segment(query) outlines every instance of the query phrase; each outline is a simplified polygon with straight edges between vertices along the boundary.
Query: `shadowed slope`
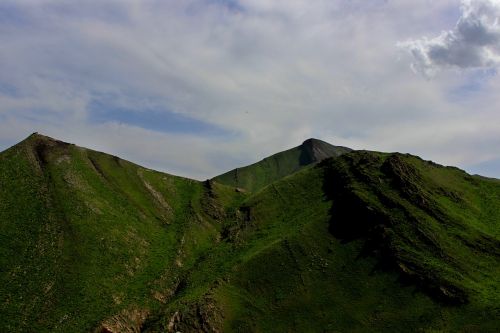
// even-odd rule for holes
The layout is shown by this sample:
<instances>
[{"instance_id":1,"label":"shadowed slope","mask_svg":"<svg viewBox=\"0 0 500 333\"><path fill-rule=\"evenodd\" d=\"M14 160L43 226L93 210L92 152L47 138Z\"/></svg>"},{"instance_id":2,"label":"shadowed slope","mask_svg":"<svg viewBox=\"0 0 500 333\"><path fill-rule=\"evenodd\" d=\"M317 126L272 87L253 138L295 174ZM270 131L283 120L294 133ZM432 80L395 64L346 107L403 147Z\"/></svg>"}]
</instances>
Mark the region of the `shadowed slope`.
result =
<instances>
[{"instance_id":1,"label":"shadowed slope","mask_svg":"<svg viewBox=\"0 0 500 333\"><path fill-rule=\"evenodd\" d=\"M357 239L365 239L364 253L378 257L381 267L391 267L401 272L404 277L435 298L448 303L464 303L478 301L488 306L498 305L499 299L496 290L500 285L500 188L495 180L488 180L475 176L471 176L456 168L439 166L411 155L356 152L338 159L325 161L322 165L328 171L324 190L333 200L331 214L330 231L338 238L348 242Z\"/></svg>"}]
</instances>

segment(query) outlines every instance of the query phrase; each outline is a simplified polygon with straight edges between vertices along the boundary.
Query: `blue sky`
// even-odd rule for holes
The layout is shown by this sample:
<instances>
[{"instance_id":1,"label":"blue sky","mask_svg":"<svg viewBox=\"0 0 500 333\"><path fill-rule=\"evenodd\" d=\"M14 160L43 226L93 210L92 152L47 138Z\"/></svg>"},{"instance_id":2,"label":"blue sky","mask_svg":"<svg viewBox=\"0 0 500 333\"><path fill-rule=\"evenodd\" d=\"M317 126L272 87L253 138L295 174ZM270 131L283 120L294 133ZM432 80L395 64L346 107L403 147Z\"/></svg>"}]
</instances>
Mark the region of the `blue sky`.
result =
<instances>
[{"instance_id":1,"label":"blue sky","mask_svg":"<svg viewBox=\"0 0 500 333\"><path fill-rule=\"evenodd\" d=\"M87 108L89 111L87 118L87 122L91 124L98 124L110 122L115 122L126 125L135 126L148 130L169 133L181 133L205 136L218 136L227 139L235 139L235 134L230 131L211 123L201 121L191 117L182 114L169 111L159 107L145 107L141 109L130 109L125 106L117 106L105 99L102 101L97 99L90 102Z\"/></svg>"},{"instance_id":2,"label":"blue sky","mask_svg":"<svg viewBox=\"0 0 500 333\"><path fill-rule=\"evenodd\" d=\"M410 152L446 165L456 165L469 171L500 178L500 112L500 80L497 73L500 62L500 0L376 1L348 0L331 1L285 0L119 0L70 2L59 0L4 0L0 4L0 149L6 149L35 131L84 146L114 154L143 165L176 174L203 179L299 144L306 138L313 137L357 149Z\"/></svg>"}]
</instances>

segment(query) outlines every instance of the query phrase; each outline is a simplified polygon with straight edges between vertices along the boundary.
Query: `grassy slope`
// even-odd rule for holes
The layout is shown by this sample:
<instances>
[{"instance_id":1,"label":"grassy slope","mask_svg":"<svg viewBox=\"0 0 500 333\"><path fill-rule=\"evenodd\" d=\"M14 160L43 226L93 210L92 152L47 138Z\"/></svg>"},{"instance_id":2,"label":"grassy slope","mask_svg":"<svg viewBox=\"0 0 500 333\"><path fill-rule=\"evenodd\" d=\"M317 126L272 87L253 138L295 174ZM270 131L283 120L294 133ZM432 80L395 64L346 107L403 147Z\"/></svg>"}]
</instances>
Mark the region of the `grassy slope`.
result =
<instances>
[{"instance_id":1,"label":"grassy slope","mask_svg":"<svg viewBox=\"0 0 500 333\"><path fill-rule=\"evenodd\" d=\"M453 302L479 301L487 305L499 305L498 289L500 282L500 268L498 264L500 257L500 188L497 182L470 176L456 168L443 168L409 155L389 155L370 153L351 154L326 166L334 176L329 179L340 184L329 191L337 203L332 210L334 216L355 219L354 224L339 223L330 225L332 232L340 238L348 239L363 236L375 243L370 250L391 255L392 263L413 280L422 284L433 294ZM371 234L367 236L357 230ZM359 208L354 210L353 205Z\"/></svg>"},{"instance_id":2,"label":"grassy slope","mask_svg":"<svg viewBox=\"0 0 500 333\"><path fill-rule=\"evenodd\" d=\"M218 176L212 180L229 186L241 188L251 192L255 192L277 180L294 173L309 165L316 163L325 158L337 156L351 150L344 147L334 146L320 140L314 139L308 139L302 145L270 156L256 163L240 168L235 169Z\"/></svg>"},{"instance_id":3,"label":"grassy slope","mask_svg":"<svg viewBox=\"0 0 500 333\"><path fill-rule=\"evenodd\" d=\"M470 176L455 168L444 168L408 155L354 152L310 168L274 183L244 201L241 206L244 217L230 223L231 227L224 240L213 248L208 258L200 263L187 277L188 286L170 307L165 317L150 327L150 331L160 331L167 326L179 310L185 316L174 327L181 331L209 330L222 327L224 331L258 332L379 331L453 331L496 332L499 327L499 248L498 226L500 219L500 189L498 182ZM194 289L202 284L209 291L191 298Z\"/></svg>"},{"instance_id":4,"label":"grassy slope","mask_svg":"<svg viewBox=\"0 0 500 333\"><path fill-rule=\"evenodd\" d=\"M196 214L204 191L201 183L152 171L108 155L57 142L40 136L33 137L3 153L0 158L1 273L1 314L3 331L89 331L101 320L124 309L137 309L151 311L160 304L156 299L167 300L176 280L170 278L171 272L177 265L181 265L183 244L197 241L201 245L216 232ZM183 242L189 233L196 235Z\"/></svg>"},{"instance_id":5,"label":"grassy slope","mask_svg":"<svg viewBox=\"0 0 500 333\"><path fill-rule=\"evenodd\" d=\"M496 331L500 325L498 319L500 188L499 181L470 176L457 169L440 167L411 156L355 152L331 159L273 183L254 195L236 192L234 188L214 182L201 183L148 170L108 155L61 144L35 136L0 155L0 211L1 263L0 314L2 331L89 331L102 325L109 329L141 327L145 331L208 331L212 330L272 332L301 331L384 331L433 330ZM33 151L42 142L51 147Z\"/></svg>"}]
</instances>

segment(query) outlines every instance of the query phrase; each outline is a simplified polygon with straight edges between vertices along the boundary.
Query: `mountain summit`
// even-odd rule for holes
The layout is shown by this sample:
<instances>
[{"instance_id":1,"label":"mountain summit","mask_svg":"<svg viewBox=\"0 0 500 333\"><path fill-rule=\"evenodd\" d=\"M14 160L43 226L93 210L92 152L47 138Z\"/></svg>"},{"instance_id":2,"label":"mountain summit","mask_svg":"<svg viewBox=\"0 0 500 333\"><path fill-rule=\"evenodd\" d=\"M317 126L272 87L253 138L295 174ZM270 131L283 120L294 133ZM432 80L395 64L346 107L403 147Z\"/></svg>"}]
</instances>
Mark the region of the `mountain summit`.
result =
<instances>
[{"instance_id":1,"label":"mountain summit","mask_svg":"<svg viewBox=\"0 0 500 333\"><path fill-rule=\"evenodd\" d=\"M339 146L335 146L323 141L318 139L311 138L306 140L298 147L301 151L300 161L300 165L305 166L314 163L319 162L327 158L332 157L338 156L344 153L351 151L351 149L346 147Z\"/></svg>"},{"instance_id":2,"label":"mountain summit","mask_svg":"<svg viewBox=\"0 0 500 333\"><path fill-rule=\"evenodd\" d=\"M213 178L214 181L227 185L244 189L248 191L255 192L277 180L294 173L310 165L321 161L327 158L339 156L350 151L350 148L335 146L317 139L311 138L304 141L301 145L265 158L259 162L243 167L235 169Z\"/></svg>"},{"instance_id":3,"label":"mountain summit","mask_svg":"<svg viewBox=\"0 0 500 333\"><path fill-rule=\"evenodd\" d=\"M311 139L299 146L228 174L227 183L222 176L202 182L150 170L113 156L35 134L0 154L0 332L92 332L97 333L150 332L499 332L500 277L500 180L472 176L457 168L444 167L408 154L355 151Z\"/></svg>"}]
</instances>

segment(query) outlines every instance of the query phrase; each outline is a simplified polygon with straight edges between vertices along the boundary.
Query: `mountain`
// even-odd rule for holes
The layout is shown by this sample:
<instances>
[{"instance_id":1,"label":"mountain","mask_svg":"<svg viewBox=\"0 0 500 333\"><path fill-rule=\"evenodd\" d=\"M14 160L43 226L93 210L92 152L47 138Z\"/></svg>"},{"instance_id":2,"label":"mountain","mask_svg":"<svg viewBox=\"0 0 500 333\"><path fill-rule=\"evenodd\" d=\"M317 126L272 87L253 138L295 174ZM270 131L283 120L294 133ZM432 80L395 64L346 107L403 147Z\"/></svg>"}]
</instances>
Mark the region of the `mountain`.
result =
<instances>
[{"instance_id":1,"label":"mountain","mask_svg":"<svg viewBox=\"0 0 500 333\"><path fill-rule=\"evenodd\" d=\"M266 158L259 162L240 168L235 169L213 178L213 180L222 184L239 188L253 192L257 191L273 182L298 171L305 167L323 160L330 157L335 157L350 151L351 149L339 146L335 146L320 140L311 138L305 141L299 146L273 155Z\"/></svg>"},{"instance_id":2,"label":"mountain","mask_svg":"<svg viewBox=\"0 0 500 333\"><path fill-rule=\"evenodd\" d=\"M242 191L214 180L200 182L153 171L112 156L35 134L0 154L0 332L400 332L404 331L497 332L500 327L500 180L471 176L454 167L445 167L406 154L353 151L328 158L255 190Z\"/></svg>"}]
</instances>

